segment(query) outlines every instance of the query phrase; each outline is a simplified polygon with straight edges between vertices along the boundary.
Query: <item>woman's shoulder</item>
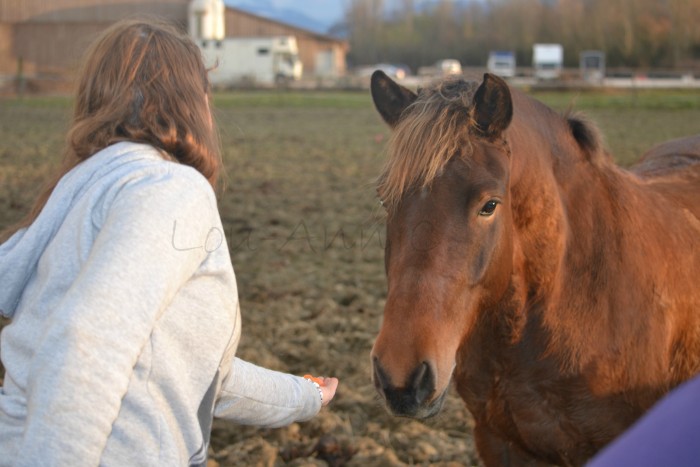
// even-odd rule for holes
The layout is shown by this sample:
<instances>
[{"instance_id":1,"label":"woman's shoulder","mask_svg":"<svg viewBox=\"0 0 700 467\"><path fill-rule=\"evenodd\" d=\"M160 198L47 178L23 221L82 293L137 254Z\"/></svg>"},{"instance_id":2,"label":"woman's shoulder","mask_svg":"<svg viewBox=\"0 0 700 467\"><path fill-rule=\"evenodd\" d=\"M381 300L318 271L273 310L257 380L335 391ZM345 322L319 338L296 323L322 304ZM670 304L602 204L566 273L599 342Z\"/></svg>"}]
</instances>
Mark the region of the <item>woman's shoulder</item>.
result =
<instances>
[{"instance_id":1,"label":"woman's shoulder","mask_svg":"<svg viewBox=\"0 0 700 467\"><path fill-rule=\"evenodd\" d=\"M88 185L101 186L103 190L118 193L144 190L153 185L158 189L147 190L162 198L170 194L175 195L181 195L198 193L215 201L215 194L208 180L199 172L191 167L172 160L160 150L150 145L130 142L121 142L103 149L82 163L76 168L78 173L74 174L77 179L89 179Z\"/></svg>"},{"instance_id":2,"label":"woman's shoulder","mask_svg":"<svg viewBox=\"0 0 700 467\"><path fill-rule=\"evenodd\" d=\"M90 162L95 166L94 181L98 192L102 192L102 213L118 204L139 205L164 212L190 210L204 216L218 216L216 196L208 180L194 168L169 160L157 149L149 145L127 142L123 142L110 146L95 154Z\"/></svg>"},{"instance_id":3,"label":"woman's shoulder","mask_svg":"<svg viewBox=\"0 0 700 467\"><path fill-rule=\"evenodd\" d=\"M121 142L110 146L96 153L91 159L95 159L95 165L104 168L103 172L123 174L127 180L142 179L148 179L154 182L169 180L173 183L180 183L190 185L195 188L213 192L207 179L198 171L192 167L180 163L173 160L161 150L147 144L128 142Z\"/></svg>"}]
</instances>

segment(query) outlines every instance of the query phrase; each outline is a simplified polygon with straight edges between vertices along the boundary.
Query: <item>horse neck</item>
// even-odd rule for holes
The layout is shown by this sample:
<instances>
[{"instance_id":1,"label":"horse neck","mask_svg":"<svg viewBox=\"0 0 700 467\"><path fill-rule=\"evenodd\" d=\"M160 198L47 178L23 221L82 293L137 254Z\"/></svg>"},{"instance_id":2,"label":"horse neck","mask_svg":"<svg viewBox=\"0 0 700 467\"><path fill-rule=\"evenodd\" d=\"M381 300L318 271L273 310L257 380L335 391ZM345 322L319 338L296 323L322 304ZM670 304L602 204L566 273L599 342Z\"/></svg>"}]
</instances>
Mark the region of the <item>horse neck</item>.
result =
<instances>
[{"instance_id":1,"label":"horse neck","mask_svg":"<svg viewBox=\"0 0 700 467\"><path fill-rule=\"evenodd\" d=\"M511 150L511 198L517 258L522 263L515 266L522 269L521 274L526 278L528 294L548 295L555 288L559 270L564 259L569 229L566 200L562 197L563 187L570 183L572 169L580 155L576 151L575 142L571 136L565 119L547 107L516 91L513 95L515 109L513 121L508 130L508 138ZM592 173L584 173L578 177L592 177Z\"/></svg>"},{"instance_id":2,"label":"horse neck","mask_svg":"<svg viewBox=\"0 0 700 467\"><path fill-rule=\"evenodd\" d=\"M605 249L610 248L602 237L616 227L609 224L615 219L609 212L617 204L616 197L623 196L626 182L624 174L611 163L604 161L602 157L595 161L578 145L565 118L550 109L526 96L515 94L515 117L508 134L512 153L511 197L513 217L515 250L514 265L519 284L521 307L527 307L526 303L537 303L538 321L560 339L565 352L580 354L585 346L581 339L581 317L569 315L564 303L577 303L591 300L586 294L595 290L596 284L591 283L605 276L608 258ZM587 310L593 314L605 314L603 308ZM592 272L591 261L597 262ZM578 360L573 356L569 356L568 361ZM591 274L602 274L597 279ZM546 341L553 345L549 335ZM592 321L598 317L588 316ZM574 274L581 275L572 280Z\"/></svg>"},{"instance_id":3,"label":"horse neck","mask_svg":"<svg viewBox=\"0 0 700 467\"><path fill-rule=\"evenodd\" d=\"M543 110L541 104L525 102L509 130L512 155L511 197L515 248L514 264L520 308L537 333L543 335L547 354L559 356L560 365L571 370L600 365L596 371L609 373L599 381L636 380L641 383L648 374L662 374L661 361L640 344L653 338L642 313L650 309L656 287L664 287L649 269L649 264L681 263L682 248L673 253L657 247L668 242L664 237L668 221L662 212L653 212L667 205L638 183L634 175L619 168L605 158L593 159L578 146L564 118L547 109L533 119L531 112ZM618 353L621 348L637 349L624 357L631 360L623 364Z\"/></svg>"},{"instance_id":4,"label":"horse neck","mask_svg":"<svg viewBox=\"0 0 700 467\"><path fill-rule=\"evenodd\" d=\"M649 216L656 209L664 209L668 204L660 201L655 193L643 187L636 176L617 166L602 148L592 153L577 142L566 118L527 96L521 94L512 127L509 130L512 155L511 195L517 240L527 256L539 264L542 271L531 276L536 286L555 286L563 268L569 267L577 260L587 265L585 274L592 274L591 260L599 270L624 259L630 249L641 248L644 242L664 241L664 230L645 231L643 236L639 235L640 226L649 222L654 218L664 218L664 212Z\"/></svg>"}]
</instances>

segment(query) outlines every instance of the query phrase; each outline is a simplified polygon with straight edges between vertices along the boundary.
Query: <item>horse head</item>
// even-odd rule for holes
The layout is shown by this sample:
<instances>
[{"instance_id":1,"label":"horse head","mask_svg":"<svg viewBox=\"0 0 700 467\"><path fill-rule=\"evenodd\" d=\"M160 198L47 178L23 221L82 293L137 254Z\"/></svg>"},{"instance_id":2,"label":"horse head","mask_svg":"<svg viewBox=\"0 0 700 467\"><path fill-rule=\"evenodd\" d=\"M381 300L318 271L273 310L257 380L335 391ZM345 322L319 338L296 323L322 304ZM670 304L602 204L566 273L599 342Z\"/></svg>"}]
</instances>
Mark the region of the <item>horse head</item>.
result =
<instances>
[{"instance_id":1,"label":"horse head","mask_svg":"<svg viewBox=\"0 0 700 467\"><path fill-rule=\"evenodd\" d=\"M386 166L379 179L378 192L387 210L387 236L385 258L388 290L382 325L371 354L374 385L393 415L427 418L440 410L456 364L458 349L468 336L481 311L498 301L508 288L513 266L512 224L509 193L511 163L509 147L505 134L513 115L511 95L506 83L498 77L486 74L482 83L471 83L460 80L443 81L434 87L413 92L399 85L379 71L372 76L371 93L378 112L392 130Z\"/></svg>"}]
</instances>

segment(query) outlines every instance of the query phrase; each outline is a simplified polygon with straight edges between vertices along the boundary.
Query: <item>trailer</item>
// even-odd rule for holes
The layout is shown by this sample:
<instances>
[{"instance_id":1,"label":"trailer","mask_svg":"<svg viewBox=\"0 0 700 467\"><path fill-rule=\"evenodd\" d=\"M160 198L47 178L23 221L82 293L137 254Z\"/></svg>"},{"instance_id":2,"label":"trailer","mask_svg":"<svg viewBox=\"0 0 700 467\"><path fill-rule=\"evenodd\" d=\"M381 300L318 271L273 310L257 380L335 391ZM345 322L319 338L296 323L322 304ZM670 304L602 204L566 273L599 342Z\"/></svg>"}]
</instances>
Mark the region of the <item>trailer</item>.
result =
<instances>
[{"instance_id":1,"label":"trailer","mask_svg":"<svg viewBox=\"0 0 700 467\"><path fill-rule=\"evenodd\" d=\"M560 44L534 44L533 49L533 65L535 78L542 80L555 80L560 78L563 65L563 46Z\"/></svg>"},{"instance_id":2,"label":"trailer","mask_svg":"<svg viewBox=\"0 0 700 467\"><path fill-rule=\"evenodd\" d=\"M605 55L604 51L590 50L580 52L580 69L581 77L584 82L596 84L602 83L605 77Z\"/></svg>"},{"instance_id":3,"label":"trailer","mask_svg":"<svg viewBox=\"0 0 700 467\"><path fill-rule=\"evenodd\" d=\"M514 52L510 51L490 51L487 63L487 68L490 73L506 78L511 78L516 76L516 58Z\"/></svg>"},{"instance_id":4,"label":"trailer","mask_svg":"<svg viewBox=\"0 0 700 467\"><path fill-rule=\"evenodd\" d=\"M199 40L198 43L206 65L210 68L209 79L214 87L258 86L265 86L284 85L300 79L304 70L299 56L296 38L292 36L276 36L274 37L244 37L226 38L219 40Z\"/></svg>"}]
</instances>

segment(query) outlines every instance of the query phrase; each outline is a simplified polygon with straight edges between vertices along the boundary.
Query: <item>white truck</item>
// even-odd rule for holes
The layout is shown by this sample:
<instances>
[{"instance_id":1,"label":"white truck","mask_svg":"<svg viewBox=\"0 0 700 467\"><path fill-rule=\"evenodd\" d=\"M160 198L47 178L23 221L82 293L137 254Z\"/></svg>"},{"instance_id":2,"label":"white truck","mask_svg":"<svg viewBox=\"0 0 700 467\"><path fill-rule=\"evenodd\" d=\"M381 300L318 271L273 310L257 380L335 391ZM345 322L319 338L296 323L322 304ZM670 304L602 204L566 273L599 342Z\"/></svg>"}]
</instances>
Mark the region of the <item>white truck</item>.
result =
<instances>
[{"instance_id":1,"label":"white truck","mask_svg":"<svg viewBox=\"0 0 700 467\"><path fill-rule=\"evenodd\" d=\"M533 49L533 65L535 78L542 80L554 80L560 77L563 65L563 46L560 44L534 44Z\"/></svg>"},{"instance_id":2,"label":"white truck","mask_svg":"<svg viewBox=\"0 0 700 467\"><path fill-rule=\"evenodd\" d=\"M505 78L511 78L516 76L516 58L514 52L510 51L490 51L487 63L487 68L489 72Z\"/></svg>"},{"instance_id":3,"label":"white truck","mask_svg":"<svg viewBox=\"0 0 700 467\"><path fill-rule=\"evenodd\" d=\"M255 86L265 86L284 85L300 79L304 70L299 56L297 42L295 36L276 36L274 37L240 37L224 38L220 40L197 40L206 65L210 69L209 76L211 84L216 87Z\"/></svg>"}]
</instances>

